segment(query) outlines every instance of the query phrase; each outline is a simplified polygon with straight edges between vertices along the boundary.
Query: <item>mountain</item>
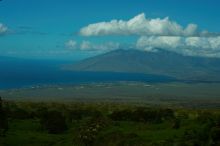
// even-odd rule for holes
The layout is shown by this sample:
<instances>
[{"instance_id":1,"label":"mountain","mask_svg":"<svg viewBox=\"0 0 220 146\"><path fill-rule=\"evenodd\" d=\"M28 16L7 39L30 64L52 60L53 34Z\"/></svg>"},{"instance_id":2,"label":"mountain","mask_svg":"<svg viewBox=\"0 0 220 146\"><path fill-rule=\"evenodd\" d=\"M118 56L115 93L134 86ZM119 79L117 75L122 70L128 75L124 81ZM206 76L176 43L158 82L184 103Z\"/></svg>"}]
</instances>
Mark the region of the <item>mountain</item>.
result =
<instances>
[{"instance_id":1,"label":"mountain","mask_svg":"<svg viewBox=\"0 0 220 146\"><path fill-rule=\"evenodd\" d=\"M178 79L190 80L205 81L220 81L220 59L216 58L197 57L189 56L185 56L172 52L166 51L161 49L157 52L149 52L136 50L132 49L128 50L118 49L120 50L115 50L111 52L86 59L77 63L65 66L64 69L68 70L77 71L97 71L118 72L141 73L151 74L164 75L174 77Z\"/></svg>"}]
</instances>

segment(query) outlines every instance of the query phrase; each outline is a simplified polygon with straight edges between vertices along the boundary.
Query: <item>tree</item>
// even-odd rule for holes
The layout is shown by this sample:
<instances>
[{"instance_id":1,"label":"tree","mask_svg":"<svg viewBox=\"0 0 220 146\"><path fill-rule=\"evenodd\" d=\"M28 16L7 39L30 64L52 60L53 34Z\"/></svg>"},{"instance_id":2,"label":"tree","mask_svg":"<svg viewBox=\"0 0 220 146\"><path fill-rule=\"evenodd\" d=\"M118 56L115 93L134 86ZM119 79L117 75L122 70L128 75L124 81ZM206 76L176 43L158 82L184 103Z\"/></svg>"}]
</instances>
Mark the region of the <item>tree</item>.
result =
<instances>
[{"instance_id":1,"label":"tree","mask_svg":"<svg viewBox=\"0 0 220 146\"><path fill-rule=\"evenodd\" d=\"M219 146L220 144L220 127L216 127L218 126L214 127L213 127L211 131L211 137L213 142L213 146Z\"/></svg>"},{"instance_id":2,"label":"tree","mask_svg":"<svg viewBox=\"0 0 220 146\"><path fill-rule=\"evenodd\" d=\"M0 136L5 136L6 133L8 129L8 122L6 113L3 108L3 104L2 106L3 102L1 96L0 98Z\"/></svg>"},{"instance_id":3,"label":"tree","mask_svg":"<svg viewBox=\"0 0 220 146\"><path fill-rule=\"evenodd\" d=\"M180 119L176 118L173 120L172 127L174 129L179 129L180 127L181 122Z\"/></svg>"},{"instance_id":4,"label":"tree","mask_svg":"<svg viewBox=\"0 0 220 146\"><path fill-rule=\"evenodd\" d=\"M41 118L41 123L42 127L48 131L49 133L54 134L58 134L64 132L67 128L67 126L65 118L59 111L48 111L44 113Z\"/></svg>"}]
</instances>

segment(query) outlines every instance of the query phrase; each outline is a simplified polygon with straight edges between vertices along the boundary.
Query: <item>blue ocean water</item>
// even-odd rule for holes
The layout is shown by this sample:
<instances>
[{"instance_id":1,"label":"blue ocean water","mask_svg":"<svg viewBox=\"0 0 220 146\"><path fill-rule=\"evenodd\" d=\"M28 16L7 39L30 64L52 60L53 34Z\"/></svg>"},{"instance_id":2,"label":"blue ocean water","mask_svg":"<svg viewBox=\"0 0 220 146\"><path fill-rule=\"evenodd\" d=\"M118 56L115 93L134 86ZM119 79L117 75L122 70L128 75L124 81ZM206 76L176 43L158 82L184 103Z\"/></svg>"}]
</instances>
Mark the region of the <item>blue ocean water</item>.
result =
<instances>
[{"instance_id":1,"label":"blue ocean water","mask_svg":"<svg viewBox=\"0 0 220 146\"><path fill-rule=\"evenodd\" d=\"M68 63L63 61L47 61L43 60L39 61L35 60L30 60L9 58L0 58L0 89L4 89L17 88L27 87L37 85L53 85L62 84L66 85L73 84L91 83L98 82L106 82L125 81L129 81L152 82L169 82L175 80L169 77L163 76L152 75L132 73L123 73L101 72L75 72L67 71L60 69L63 64Z\"/></svg>"}]
</instances>

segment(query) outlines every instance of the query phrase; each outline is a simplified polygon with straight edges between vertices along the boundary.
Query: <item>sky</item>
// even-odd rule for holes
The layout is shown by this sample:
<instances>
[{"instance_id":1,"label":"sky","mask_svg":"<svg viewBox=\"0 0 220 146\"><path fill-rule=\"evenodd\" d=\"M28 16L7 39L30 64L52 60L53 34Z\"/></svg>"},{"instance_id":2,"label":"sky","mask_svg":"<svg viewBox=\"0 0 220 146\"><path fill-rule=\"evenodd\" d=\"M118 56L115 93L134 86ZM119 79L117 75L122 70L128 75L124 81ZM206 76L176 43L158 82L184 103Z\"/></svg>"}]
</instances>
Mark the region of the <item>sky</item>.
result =
<instances>
[{"instance_id":1,"label":"sky","mask_svg":"<svg viewBox=\"0 0 220 146\"><path fill-rule=\"evenodd\" d=\"M184 55L208 57L220 57L220 10L219 8L220 4L219 0L164 0L0 0L0 56L9 56L25 58L32 58L77 60L103 53L117 49L136 49L144 51L157 52L159 48L179 53Z\"/></svg>"}]
</instances>

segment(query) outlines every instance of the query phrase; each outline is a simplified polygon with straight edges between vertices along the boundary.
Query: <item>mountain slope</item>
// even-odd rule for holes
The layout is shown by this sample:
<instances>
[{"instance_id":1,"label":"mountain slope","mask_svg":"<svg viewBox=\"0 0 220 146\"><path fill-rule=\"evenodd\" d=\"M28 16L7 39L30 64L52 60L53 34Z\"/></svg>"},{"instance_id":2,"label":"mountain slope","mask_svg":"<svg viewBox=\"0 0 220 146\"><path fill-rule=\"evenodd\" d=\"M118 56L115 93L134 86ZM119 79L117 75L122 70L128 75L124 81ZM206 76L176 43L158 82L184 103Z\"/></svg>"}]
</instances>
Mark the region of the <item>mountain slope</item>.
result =
<instances>
[{"instance_id":1,"label":"mountain slope","mask_svg":"<svg viewBox=\"0 0 220 146\"><path fill-rule=\"evenodd\" d=\"M69 70L78 71L98 71L121 72L126 72L143 73L152 74L165 75L175 77L179 79L195 80L210 81L220 81L220 59L213 58L195 57L185 56L172 52L161 50L157 52L146 52L135 50L125 50L119 49L121 50L116 50L105 54L86 59L75 64L65 66L65 69Z\"/></svg>"}]
</instances>

